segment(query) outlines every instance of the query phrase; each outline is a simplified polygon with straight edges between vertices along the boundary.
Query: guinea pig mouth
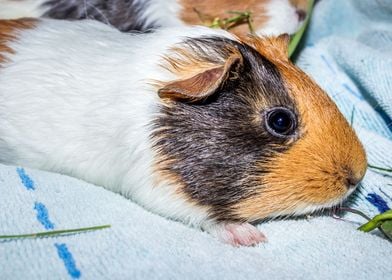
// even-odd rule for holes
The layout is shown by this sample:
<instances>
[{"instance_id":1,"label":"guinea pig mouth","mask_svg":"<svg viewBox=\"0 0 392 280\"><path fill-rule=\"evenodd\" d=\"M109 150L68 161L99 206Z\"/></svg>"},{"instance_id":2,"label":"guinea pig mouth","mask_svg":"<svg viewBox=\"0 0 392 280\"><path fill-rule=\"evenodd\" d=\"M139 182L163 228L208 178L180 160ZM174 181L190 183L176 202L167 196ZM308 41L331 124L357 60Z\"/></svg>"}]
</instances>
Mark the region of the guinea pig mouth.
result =
<instances>
[{"instance_id":1,"label":"guinea pig mouth","mask_svg":"<svg viewBox=\"0 0 392 280\"><path fill-rule=\"evenodd\" d=\"M310 208L317 208L312 211L310 211L310 213L318 211L335 207L343 204L347 199L356 189L356 187L352 187L354 188L347 189L349 190L341 197L333 200L329 202L318 205L310 205ZM302 213L305 214L307 213Z\"/></svg>"},{"instance_id":2,"label":"guinea pig mouth","mask_svg":"<svg viewBox=\"0 0 392 280\"><path fill-rule=\"evenodd\" d=\"M300 216L308 214L312 214L320 211L338 206L343 204L342 203L356 190L356 187L351 188L347 189L347 191L343 196L336 198L324 203L305 203L289 211L283 211L279 213L276 213L272 216L276 217L277 216Z\"/></svg>"}]
</instances>

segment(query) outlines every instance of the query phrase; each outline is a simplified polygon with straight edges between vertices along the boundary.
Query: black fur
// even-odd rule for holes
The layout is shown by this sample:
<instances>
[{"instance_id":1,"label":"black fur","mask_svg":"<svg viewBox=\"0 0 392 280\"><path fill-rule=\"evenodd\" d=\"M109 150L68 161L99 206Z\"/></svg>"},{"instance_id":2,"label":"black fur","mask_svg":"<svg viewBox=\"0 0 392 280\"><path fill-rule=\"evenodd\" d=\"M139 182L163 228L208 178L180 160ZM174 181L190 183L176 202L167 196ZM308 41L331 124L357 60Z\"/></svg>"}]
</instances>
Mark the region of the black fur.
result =
<instances>
[{"instance_id":1,"label":"black fur","mask_svg":"<svg viewBox=\"0 0 392 280\"><path fill-rule=\"evenodd\" d=\"M188 103L173 101L172 106L162 107L162 114L155 122L156 131L152 136L156 142L155 147L163 157L159 165L164 173L177 175L185 185L184 190L192 200L202 205L211 206L211 217L221 221L241 221L242 218L234 215L232 210L236 203L255 194L255 189L260 188L260 176L269 170L257 168L259 162L267 162L278 154L286 151L294 141L273 136L267 132L263 118L264 113L267 108L279 106L289 108L298 117L295 101L291 99L276 67L252 48L227 39L214 38L187 41L187 46L199 52L201 56L207 56L206 49L212 49L216 51L218 56L223 55L229 44L239 49L244 58L243 63L238 70L239 78L235 79L230 79L210 98L200 103ZM256 109L255 104L261 104L255 100L262 100L267 105ZM255 123L256 116L261 116L260 121Z\"/></svg>"},{"instance_id":2,"label":"black fur","mask_svg":"<svg viewBox=\"0 0 392 280\"><path fill-rule=\"evenodd\" d=\"M42 16L57 19L67 19L71 20L73 19L77 20L84 19L94 19L113 26L123 32L136 31L145 31L156 26L153 24L147 26L141 15L149 0L136 2L135 0L50 0L43 4L45 7L49 7L49 10Z\"/></svg>"}]
</instances>

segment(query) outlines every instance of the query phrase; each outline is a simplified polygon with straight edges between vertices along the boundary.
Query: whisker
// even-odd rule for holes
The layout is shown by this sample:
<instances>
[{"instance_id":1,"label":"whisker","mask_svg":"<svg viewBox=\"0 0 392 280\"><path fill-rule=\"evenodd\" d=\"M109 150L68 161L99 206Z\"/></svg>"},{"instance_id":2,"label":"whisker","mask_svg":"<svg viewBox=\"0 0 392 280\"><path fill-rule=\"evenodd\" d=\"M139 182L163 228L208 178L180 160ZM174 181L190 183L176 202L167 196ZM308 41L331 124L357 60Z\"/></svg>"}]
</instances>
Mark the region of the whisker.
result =
<instances>
[{"instance_id":1,"label":"whisker","mask_svg":"<svg viewBox=\"0 0 392 280\"><path fill-rule=\"evenodd\" d=\"M101 15L103 19L104 19L106 24L113 27L113 26L110 22L109 20L103 12L99 9L93 5L87 3L87 0L85 0L86 5L87 5L92 8ZM86 8L87 10L87 7Z\"/></svg>"}]
</instances>

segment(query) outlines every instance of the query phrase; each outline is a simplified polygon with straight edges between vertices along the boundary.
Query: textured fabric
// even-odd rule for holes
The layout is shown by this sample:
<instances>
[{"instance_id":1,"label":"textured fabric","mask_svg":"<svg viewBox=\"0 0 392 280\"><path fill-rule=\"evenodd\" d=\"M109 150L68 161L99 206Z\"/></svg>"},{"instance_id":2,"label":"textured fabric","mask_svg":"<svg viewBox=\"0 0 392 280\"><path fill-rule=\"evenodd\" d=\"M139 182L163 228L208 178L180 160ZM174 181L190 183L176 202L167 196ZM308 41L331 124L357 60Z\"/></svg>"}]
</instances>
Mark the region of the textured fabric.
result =
<instances>
[{"instance_id":1,"label":"textured fabric","mask_svg":"<svg viewBox=\"0 0 392 280\"><path fill-rule=\"evenodd\" d=\"M272 221L258 226L267 235L269 242L253 248L234 248L220 243L208 234L151 213L127 199L101 188L70 177L25 168L0 165L0 234L17 234L111 224L110 229L60 237L0 241L0 279L280 279L385 279L392 274L392 245L377 234L366 234L356 230L358 223L364 220L348 214L344 222L327 216L307 219ZM349 1L323 0L317 4L304 49L298 58L298 64L318 81L331 95L346 116L350 121L354 110L354 127L364 143L371 164L387 168L392 166L392 133L389 127L392 115L391 101L392 1L354 0ZM363 184L350 200L350 206L360 209L371 216L392 207L392 181L388 173L369 170Z\"/></svg>"},{"instance_id":2,"label":"textured fabric","mask_svg":"<svg viewBox=\"0 0 392 280\"><path fill-rule=\"evenodd\" d=\"M98 225L111 224L113 228L69 236L0 242L0 279L220 279L382 279L382 275L391 274L391 246L387 241L375 236L357 231L356 225L326 217L306 220L291 220L267 223L259 226L269 238L269 242L254 248L236 248L222 244L209 235L176 222L168 220L148 212L132 202L106 190L69 177L44 172L25 169L23 174L28 177L21 178L15 167L1 166L0 171L0 191L1 195L0 208L0 233L20 233L44 231L48 223L55 229L65 229ZM27 188L23 181L32 181L35 189ZM37 209L35 204L40 204L45 213Z\"/></svg>"},{"instance_id":3,"label":"textured fabric","mask_svg":"<svg viewBox=\"0 0 392 280\"><path fill-rule=\"evenodd\" d=\"M358 134L365 147L370 165L388 169L392 169L392 0L352 0L348 1L328 0L322 0L317 4L305 43L305 47L298 57L297 64L315 79L329 94L352 125ZM361 186L350 200L350 206L361 210L371 216L375 215L392 207L392 173L369 168ZM349 219L356 220L358 216L348 215Z\"/></svg>"}]
</instances>

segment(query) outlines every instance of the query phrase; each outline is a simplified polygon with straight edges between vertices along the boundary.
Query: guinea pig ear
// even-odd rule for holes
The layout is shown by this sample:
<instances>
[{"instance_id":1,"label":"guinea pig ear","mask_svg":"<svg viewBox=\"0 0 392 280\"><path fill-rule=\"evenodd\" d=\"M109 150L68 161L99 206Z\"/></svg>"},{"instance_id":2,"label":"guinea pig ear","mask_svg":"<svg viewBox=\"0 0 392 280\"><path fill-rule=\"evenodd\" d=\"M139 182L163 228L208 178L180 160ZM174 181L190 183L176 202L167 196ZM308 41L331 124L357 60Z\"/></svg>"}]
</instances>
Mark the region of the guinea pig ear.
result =
<instances>
[{"instance_id":1,"label":"guinea pig ear","mask_svg":"<svg viewBox=\"0 0 392 280\"><path fill-rule=\"evenodd\" d=\"M289 61L288 52L288 48L290 40L290 36L287 34L283 34L276 37L259 37L251 35L244 39L243 42L251 46L257 50L261 54L268 58L269 60L273 61L277 59L280 59L285 61Z\"/></svg>"},{"instance_id":2,"label":"guinea pig ear","mask_svg":"<svg viewBox=\"0 0 392 280\"><path fill-rule=\"evenodd\" d=\"M218 65L203 69L193 74L189 77L177 80L167 83L157 91L160 98L168 98L173 100L191 102L195 102L206 98L210 96L226 82L230 78L230 74L236 66L238 67L242 60L242 58L237 55L232 55L227 59L225 64L220 66Z\"/></svg>"},{"instance_id":3,"label":"guinea pig ear","mask_svg":"<svg viewBox=\"0 0 392 280\"><path fill-rule=\"evenodd\" d=\"M281 55L287 58L289 57L288 50L290 41L290 37L286 32L285 34L279 35L279 36L275 38L275 45L278 50L280 50Z\"/></svg>"}]
</instances>

